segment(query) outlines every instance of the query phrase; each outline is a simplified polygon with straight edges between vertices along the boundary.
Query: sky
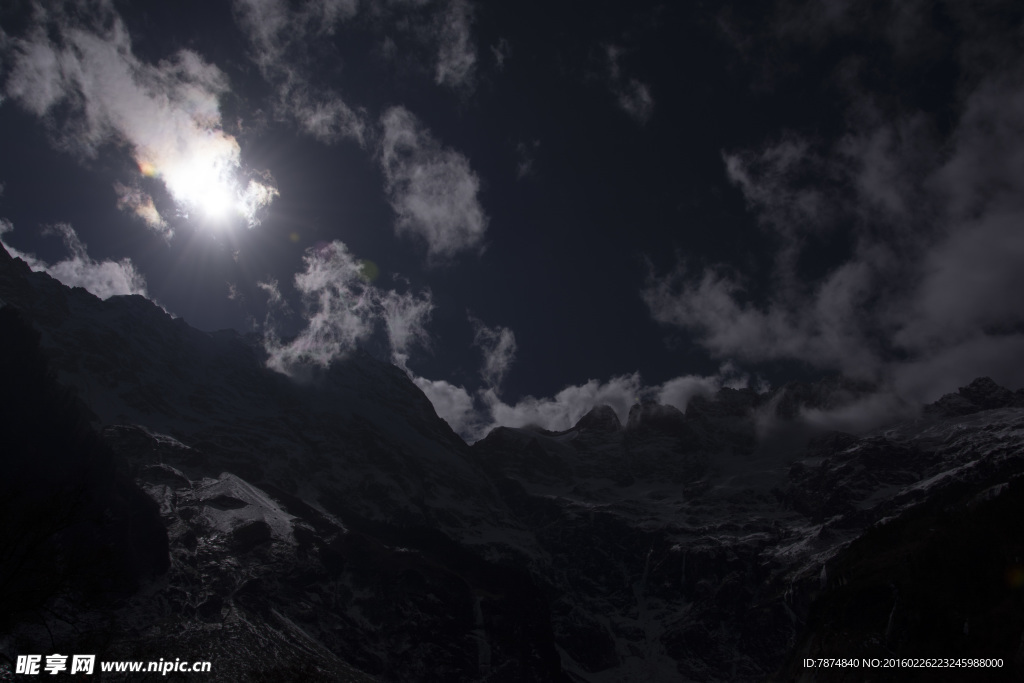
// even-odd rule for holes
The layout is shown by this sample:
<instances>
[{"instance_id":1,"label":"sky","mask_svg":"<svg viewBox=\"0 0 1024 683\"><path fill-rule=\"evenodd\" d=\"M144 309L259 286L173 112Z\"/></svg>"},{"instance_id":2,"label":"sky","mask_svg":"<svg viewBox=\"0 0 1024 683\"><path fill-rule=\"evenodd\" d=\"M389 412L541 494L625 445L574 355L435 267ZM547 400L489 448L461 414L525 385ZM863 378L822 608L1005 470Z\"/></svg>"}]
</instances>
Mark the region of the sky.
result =
<instances>
[{"instance_id":1,"label":"sky","mask_svg":"<svg viewBox=\"0 0 1024 683\"><path fill-rule=\"evenodd\" d=\"M484 3L467 0L261 0L33 2L14 0L0 7L0 235L7 250L69 285L84 286L99 297L140 293L201 330L236 328L264 345L268 366L301 382L359 346L402 367L458 433L473 441L498 424L566 429L596 404L608 403L624 418L633 402L645 396L684 409L689 398L725 387L766 388L838 374L879 388L852 411L868 420L918 406L985 374L1013 389L1024 384L1024 6L1016 2L904 1Z\"/></svg>"}]
</instances>

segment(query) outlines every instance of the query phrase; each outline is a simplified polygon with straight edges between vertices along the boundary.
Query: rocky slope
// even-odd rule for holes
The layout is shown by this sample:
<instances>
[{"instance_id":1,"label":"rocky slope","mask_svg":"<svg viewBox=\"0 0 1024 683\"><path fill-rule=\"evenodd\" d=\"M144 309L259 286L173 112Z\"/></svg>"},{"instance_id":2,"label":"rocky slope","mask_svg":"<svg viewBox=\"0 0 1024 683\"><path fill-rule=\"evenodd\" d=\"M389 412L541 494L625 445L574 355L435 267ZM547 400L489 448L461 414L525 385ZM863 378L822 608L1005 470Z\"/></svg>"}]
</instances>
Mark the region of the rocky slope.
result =
<instances>
[{"instance_id":1,"label":"rocky slope","mask_svg":"<svg viewBox=\"0 0 1024 683\"><path fill-rule=\"evenodd\" d=\"M302 385L265 369L261 351L234 332L198 332L138 296L100 301L82 290L67 288L0 252L0 298L39 331L51 376L79 396L78 423L93 422L109 476L92 476L92 500L134 501L140 519L158 520L112 547L150 548L140 558L122 554L120 593L86 582L52 591L8 621L0 645L5 655L89 646L108 659L210 658L219 680L370 680L837 680L844 673L803 670L802 657L979 656L1005 658L996 680L1012 680L1024 673L1022 536L1015 523L1023 498L1019 477L1024 441L1024 396L981 379L928 407L919 418L860 435L811 430L801 417L807 409L828 410L872 390L842 381L793 385L767 394L734 389L691 401L685 413L649 402L635 406L624 426L608 407L597 407L566 432L500 428L470 448L455 435L401 370L357 353ZM871 680L897 680L899 672L879 672Z\"/></svg>"},{"instance_id":2,"label":"rocky slope","mask_svg":"<svg viewBox=\"0 0 1024 683\"><path fill-rule=\"evenodd\" d=\"M726 390L711 400L695 400L684 414L663 406L635 406L628 428L616 431L611 410L595 410L571 430L560 433L499 429L475 446L518 515L530 520L543 553L534 558L530 570L548 579L554 628L567 670L584 680L833 680L835 673L802 672L799 657L970 656L1004 657L1006 668L993 674L998 680L1015 680L1024 664L1021 615L1023 535L1012 512L1022 504L1019 475L1024 468L1024 417L1020 397L983 378L932 406L923 417L866 435L801 433L773 445L757 439L751 412L778 402L776 396ZM885 581L886 609L859 599ZM904 546L897 541L916 534L926 524L933 538ZM906 680L905 672L877 672L871 680ZM947 604L961 607L938 622L931 618ZM979 622L974 637L960 634L970 620ZM837 613L830 607L841 599L847 608ZM950 403L957 406L954 416L943 410ZM967 510L954 528L949 521ZM864 680L860 670L848 680ZM985 601L972 603L979 590Z\"/></svg>"},{"instance_id":3,"label":"rocky slope","mask_svg":"<svg viewBox=\"0 0 1024 683\"><path fill-rule=\"evenodd\" d=\"M233 332L208 334L193 329L138 296L100 301L82 289L69 289L2 253L0 257L0 299L38 327L53 376L80 396L111 447L159 507L170 546L167 574L115 610L77 610L51 625L39 611L8 634L5 651L33 652L51 637L91 642L111 659L184 657L224 662L212 680L238 680L239 671L286 671L305 681L309 669L331 680L365 680L368 674L394 680L563 680L544 598L526 571L494 563L480 540L499 536L514 544L526 533L502 503L487 475L418 389L396 368L357 353L311 383L299 384L265 369L258 351Z\"/></svg>"}]
</instances>

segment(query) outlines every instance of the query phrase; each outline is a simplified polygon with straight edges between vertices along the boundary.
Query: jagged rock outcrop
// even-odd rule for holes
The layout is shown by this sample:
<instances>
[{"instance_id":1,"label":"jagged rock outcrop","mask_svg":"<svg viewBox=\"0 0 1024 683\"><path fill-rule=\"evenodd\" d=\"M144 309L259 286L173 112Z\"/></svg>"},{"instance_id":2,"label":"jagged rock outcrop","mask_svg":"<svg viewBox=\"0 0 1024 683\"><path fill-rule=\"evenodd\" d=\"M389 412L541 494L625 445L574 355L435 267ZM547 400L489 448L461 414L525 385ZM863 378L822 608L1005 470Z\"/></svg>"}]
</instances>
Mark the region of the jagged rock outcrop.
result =
<instances>
[{"instance_id":1,"label":"jagged rock outcrop","mask_svg":"<svg viewBox=\"0 0 1024 683\"><path fill-rule=\"evenodd\" d=\"M925 407L926 414L942 417L954 417L971 414L986 410L1009 407L1017 407L1024 406L1024 389L1013 392L996 384L991 378L983 377L974 380L968 386L959 388L957 393L944 395L938 401Z\"/></svg>"},{"instance_id":2,"label":"jagged rock outcrop","mask_svg":"<svg viewBox=\"0 0 1024 683\"><path fill-rule=\"evenodd\" d=\"M575 427L577 430L606 434L618 431L622 426L620 421L614 410L609 405L600 405L593 408L579 420Z\"/></svg>"}]
</instances>

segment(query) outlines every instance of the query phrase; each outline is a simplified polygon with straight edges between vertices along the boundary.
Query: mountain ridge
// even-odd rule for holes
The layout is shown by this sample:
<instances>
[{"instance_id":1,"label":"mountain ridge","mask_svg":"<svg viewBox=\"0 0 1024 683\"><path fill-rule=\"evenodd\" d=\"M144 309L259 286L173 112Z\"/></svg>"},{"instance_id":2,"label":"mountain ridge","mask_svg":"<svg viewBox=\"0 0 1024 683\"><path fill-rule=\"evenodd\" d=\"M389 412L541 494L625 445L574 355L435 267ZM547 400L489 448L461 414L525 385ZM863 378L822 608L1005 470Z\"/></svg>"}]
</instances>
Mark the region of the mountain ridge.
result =
<instances>
[{"instance_id":1,"label":"mountain ridge","mask_svg":"<svg viewBox=\"0 0 1024 683\"><path fill-rule=\"evenodd\" d=\"M914 657L930 632L920 625L924 599L908 587L917 575L901 572L900 623L909 636L893 637L885 614L869 608L860 620L831 621L820 605L849 603L849 595L877 594L878 567L903 561L887 540L929 523L951 529L949 539L964 546L968 537L943 520L946 508L1016 510L1024 435L1024 397L983 377L926 407L916 416L856 435L803 421L807 412L844 406L872 389L841 380L783 387L769 393L730 389L691 400L685 411L649 402L634 405L625 426L608 406L596 406L562 432L502 427L469 446L451 430L402 370L356 351L311 381L300 383L267 369L259 351L233 331L199 332L140 297L98 300L0 253L0 299L32 323L56 380L75 391L137 487L158 507L167 544L167 570L114 609L69 614L77 630L53 626L61 643L92 638L109 658L206 654L218 669L209 680L230 680L244 669L252 677L328 680L815 680L814 672L799 668L800 656L840 656L889 648ZM1020 586L1001 578L972 622L978 634L1000 633L1004 681L1024 671L1023 624L1000 617L1006 606L1023 606ZM985 555L984 575L1016 576L1013 528L994 525L991 542L1003 550ZM1 641L8 656L42 646L39 628L20 622ZM981 635L943 641L979 653ZM120 637L90 625L100 618L118 625ZM915 545L905 557L933 551Z\"/></svg>"}]
</instances>

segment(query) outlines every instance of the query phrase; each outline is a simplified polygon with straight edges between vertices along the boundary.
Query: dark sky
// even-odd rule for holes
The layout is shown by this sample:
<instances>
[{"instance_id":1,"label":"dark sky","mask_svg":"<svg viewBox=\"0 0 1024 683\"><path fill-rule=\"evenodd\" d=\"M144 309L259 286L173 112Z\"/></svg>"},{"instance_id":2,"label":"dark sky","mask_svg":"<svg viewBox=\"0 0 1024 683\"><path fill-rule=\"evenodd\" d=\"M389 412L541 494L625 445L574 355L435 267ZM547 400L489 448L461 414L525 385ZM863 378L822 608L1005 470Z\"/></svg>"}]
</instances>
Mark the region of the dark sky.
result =
<instances>
[{"instance_id":1,"label":"dark sky","mask_svg":"<svg viewBox=\"0 0 1024 683\"><path fill-rule=\"evenodd\" d=\"M682 408L690 396L724 386L766 386L835 372L876 383L880 392L854 412L871 416L932 399L984 373L1013 388L1024 383L1024 138L1024 6L1014 2L536 3L481 3L468 0L235 0L231 2L3 3L0 40L0 216L6 248L69 284L84 285L99 296L140 292L201 329L235 328L261 337L275 369L300 377L360 344L403 366L460 434L473 438L495 423L565 428L595 403L610 402L622 415L643 394Z\"/></svg>"}]
</instances>

